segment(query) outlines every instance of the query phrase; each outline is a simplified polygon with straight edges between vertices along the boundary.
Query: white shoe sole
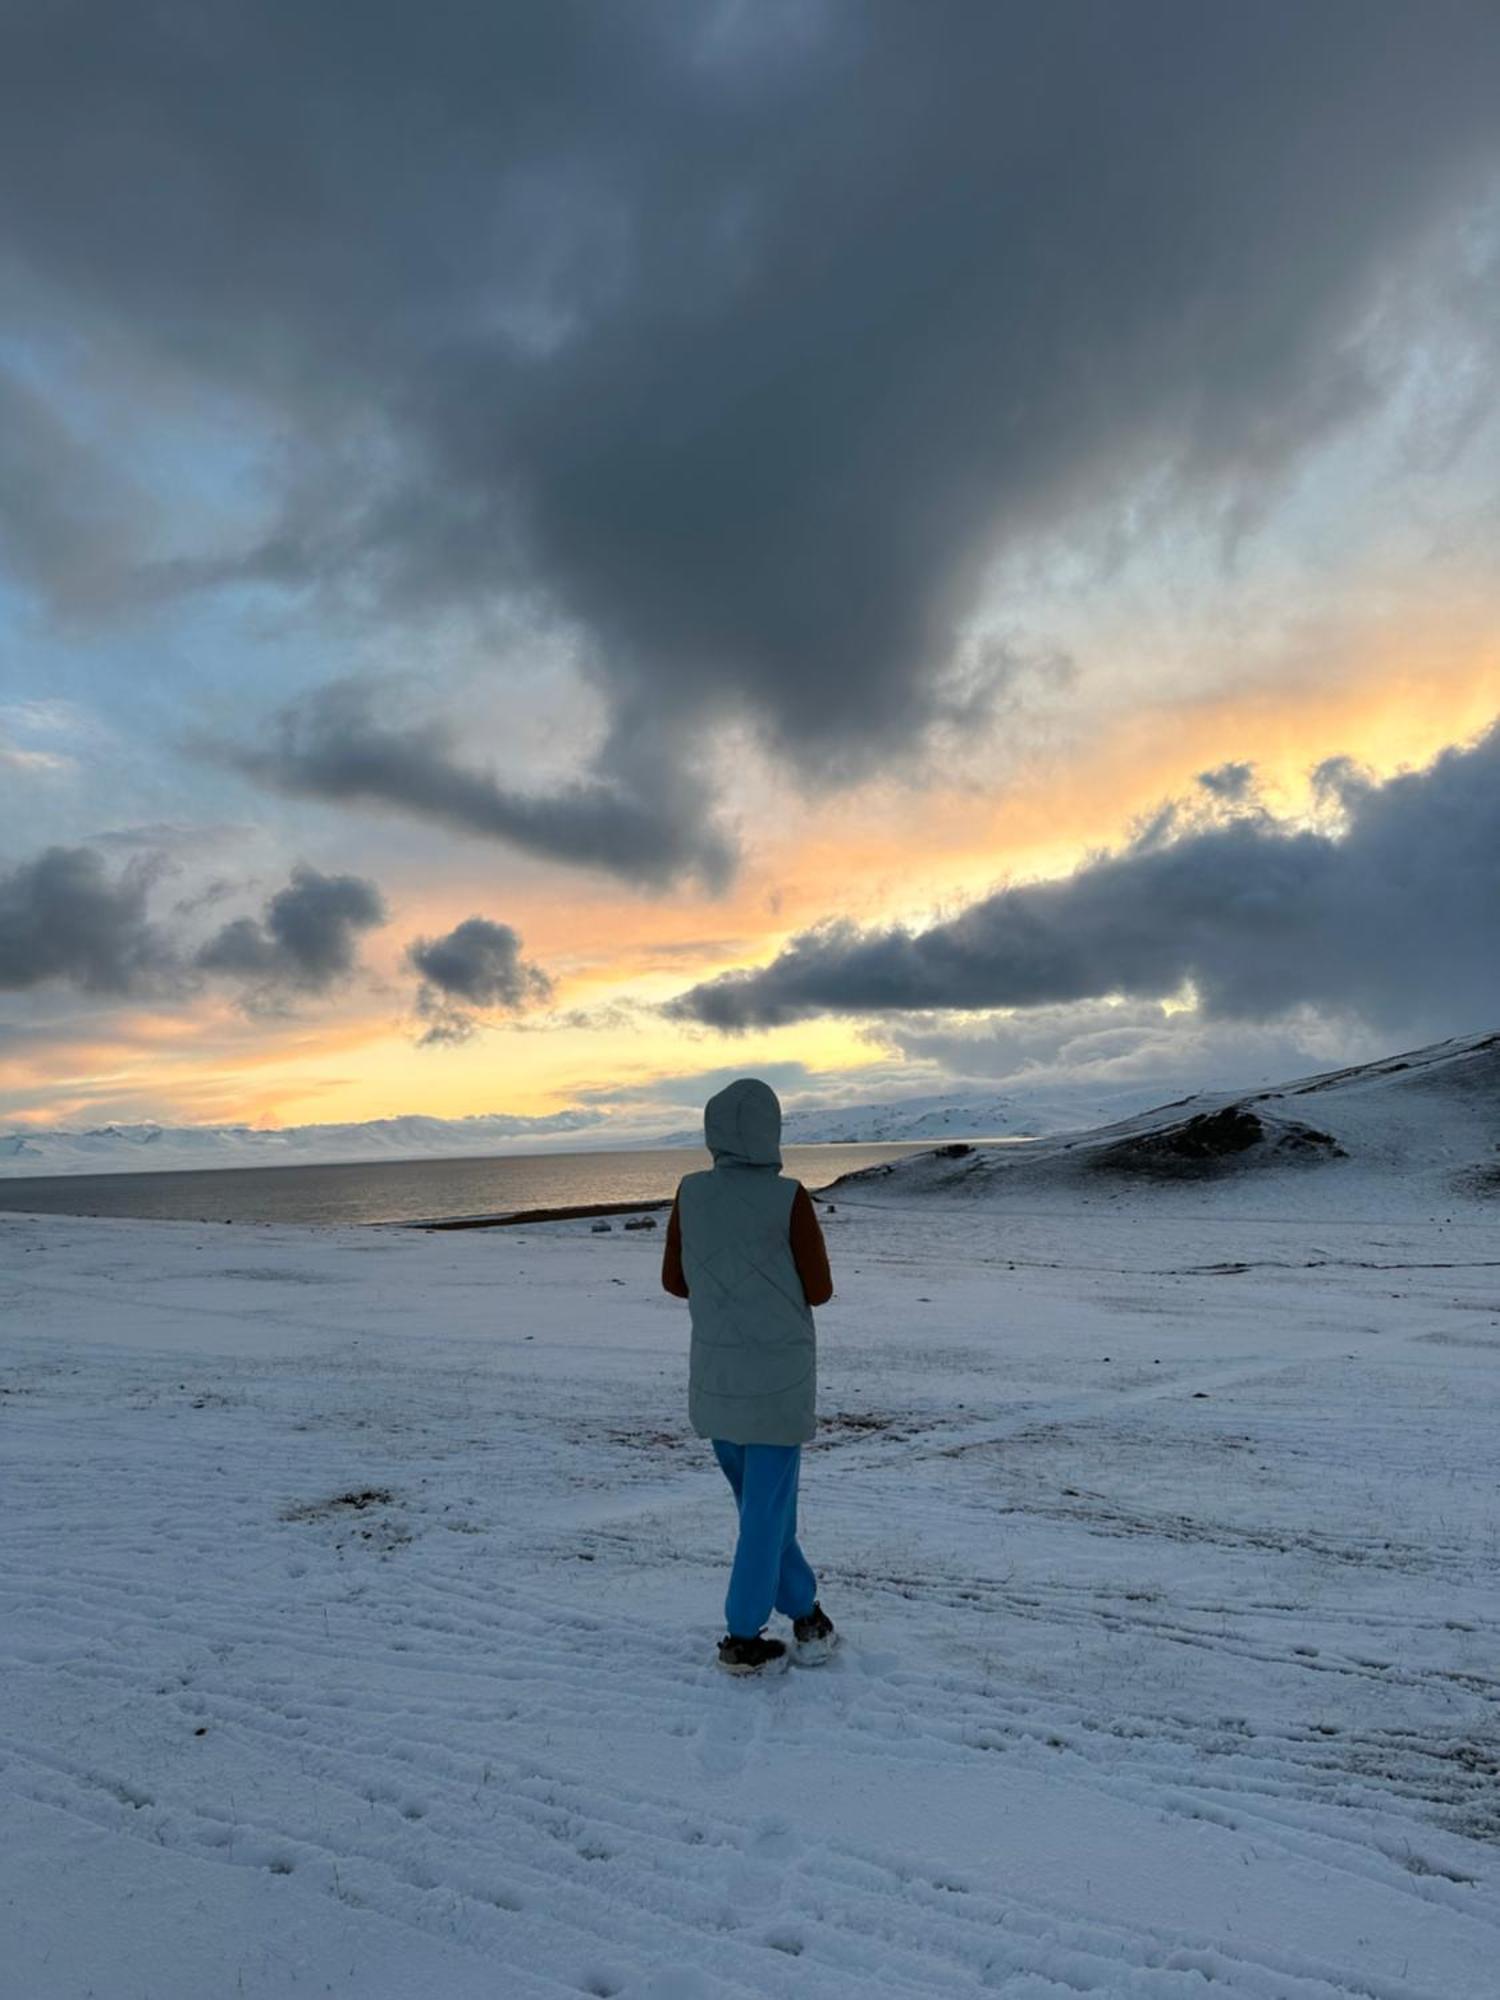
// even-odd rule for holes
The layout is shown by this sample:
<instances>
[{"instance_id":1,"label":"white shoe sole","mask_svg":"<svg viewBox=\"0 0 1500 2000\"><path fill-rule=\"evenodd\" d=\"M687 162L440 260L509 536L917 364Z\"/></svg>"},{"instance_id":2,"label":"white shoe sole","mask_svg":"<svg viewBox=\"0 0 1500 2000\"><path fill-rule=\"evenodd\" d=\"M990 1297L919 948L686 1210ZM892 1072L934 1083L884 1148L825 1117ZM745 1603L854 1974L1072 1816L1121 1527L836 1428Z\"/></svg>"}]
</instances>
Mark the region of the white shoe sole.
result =
<instances>
[{"instance_id":1,"label":"white shoe sole","mask_svg":"<svg viewBox=\"0 0 1500 2000\"><path fill-rule=\"evenodd\" d=\"M839 1642L839 1634L835 1634L827 1640L812 1640L804 1642L794 1642L792 1657L796 1665L804 1667L815 1667L827 1664Z\"/></svg>"}]
</instances>

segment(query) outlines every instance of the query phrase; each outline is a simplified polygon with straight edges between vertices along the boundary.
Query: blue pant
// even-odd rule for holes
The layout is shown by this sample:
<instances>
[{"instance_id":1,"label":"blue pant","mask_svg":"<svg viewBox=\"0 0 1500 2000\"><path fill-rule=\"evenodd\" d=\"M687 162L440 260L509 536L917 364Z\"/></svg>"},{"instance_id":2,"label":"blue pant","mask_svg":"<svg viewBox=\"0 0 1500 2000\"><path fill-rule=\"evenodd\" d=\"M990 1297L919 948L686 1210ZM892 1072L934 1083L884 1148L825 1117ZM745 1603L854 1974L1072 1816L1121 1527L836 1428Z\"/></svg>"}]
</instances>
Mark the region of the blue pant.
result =
<instances>
[{"instance_id":1,"label":"blue pant","mask_svg":"<svg viewBox=\"0 0 1500 2000\"><path fill-rule=\"evenodd\" d=\"M792 1619L808 1615L816 1600L816 1578L795 1538L801 1446L743 1445L715 1439L712 1448L733 1492L741 1523L725 1606L727 1631L735 1637L758 1635L774 1608Z\"/></svg>"}]
</instances>

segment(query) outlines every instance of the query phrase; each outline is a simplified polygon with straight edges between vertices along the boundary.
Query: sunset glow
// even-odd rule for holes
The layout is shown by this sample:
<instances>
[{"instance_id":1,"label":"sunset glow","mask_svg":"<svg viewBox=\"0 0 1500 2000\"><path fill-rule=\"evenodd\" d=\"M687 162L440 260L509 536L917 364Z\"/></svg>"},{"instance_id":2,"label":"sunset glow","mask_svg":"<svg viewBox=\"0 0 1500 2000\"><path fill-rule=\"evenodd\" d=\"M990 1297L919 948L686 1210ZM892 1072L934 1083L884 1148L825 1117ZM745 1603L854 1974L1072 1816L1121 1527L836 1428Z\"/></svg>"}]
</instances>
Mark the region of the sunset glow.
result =
<instances>
[{"instance_id":1,"label":"sunset glow","mask_svg":"<svg viewBox=\"0 0 1500 2000\"><path fill-rule=\"evenodd\" d=\"M1003 145L1004 14L929 41L869 12L833 8L797 30L739 17L663 40L626 14L592 22L605 69L537 21L449 23L381 82L310 26L305 58L336 118L286 139L331 192L317 217L263 198L279 153L275 43L253 30L232 67L158 23L113 56L120 130L84 129L72 98L40 123L45 32L10 65L11 131L72 163L49 217L13 211L0 407L19 474L0 495L0 1123L13 1130L117 1122L278 1124L581 1111L597 1136L674 1128L724 1067L775 1065L792 1105L942 1092L1043 1073L1089 1095L1099 1010L1130 1003L1108 1055L1183 1088L1222 1076L1246 1023L1286 1062L1476 1027L1490 838L1436 795L1493 796L1450 751L1492 761L1500 698L1494 317L1500 214L1486 35L1421 38L1411 17L1355 53L1305 19L1277 59L1247 61L1254 20L1205 19L1095 105L1087 145L1064 116ZM1352 938L1309 984L1305 931L1330 932L1280 866L1309 832L1332 869L1358 820L1378 872L1390 781L1432 771L1411 822L1454 839L1452 968L1398 993ZM1238 825L1280 899L1250 991L1233 957L1143 904L1138 939L1074 933L1101 865L1165 842L1182 864L1229 854ZM434 129L420 107L465 98L470 61L517 78L509 110ZM247 143L232 154L162 81L190 72ZM1327 35L1336 102L1310 108L1295 82ZM1087 39L1032 58L1092 97ZM863 91L908 139L893 167L860 108ZM410 119L411 182L392 170L388 121ZM965 972L943 984L950 928Z\"/></svg>"}]
</instances>

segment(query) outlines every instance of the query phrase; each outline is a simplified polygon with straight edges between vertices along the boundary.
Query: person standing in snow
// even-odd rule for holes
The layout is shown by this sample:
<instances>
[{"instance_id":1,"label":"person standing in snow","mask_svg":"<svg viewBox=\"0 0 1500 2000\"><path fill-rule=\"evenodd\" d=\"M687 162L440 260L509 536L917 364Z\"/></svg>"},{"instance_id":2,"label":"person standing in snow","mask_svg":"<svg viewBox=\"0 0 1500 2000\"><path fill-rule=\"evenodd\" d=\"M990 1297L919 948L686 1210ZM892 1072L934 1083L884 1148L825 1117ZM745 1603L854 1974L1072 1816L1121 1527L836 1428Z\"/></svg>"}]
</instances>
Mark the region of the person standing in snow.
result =
<instances>
[{"instance_id":1,"label":"person standing in snow","mask_svg":"<svg viewBox=\"0 0 1500 2000\"><path fill-rule=\"evenodd\" d=\"M715 1165L681 1180L668 1224L661 1277L666 1291L689 1301L691 1321L689 1416L695 1433L709 1441L734 1494L740 1526L726 1600L726 1634L718 1648L719 1665L736 1675L782 1669L789 1660L785 1642L762 1635L773 1608L792 1620L796 1661L810 1665L826 1660L837 1638L818 1602L815 1576L796 1539L801 1447L815 1431L816 1351L812 1308L828 1302L834 1289L822 1234L806 1188L781 1174L781 1109L775 1093L765 1081L736 1079L707 1102L704 1117L705 1142Z\"/></svg>"}]
</instances>

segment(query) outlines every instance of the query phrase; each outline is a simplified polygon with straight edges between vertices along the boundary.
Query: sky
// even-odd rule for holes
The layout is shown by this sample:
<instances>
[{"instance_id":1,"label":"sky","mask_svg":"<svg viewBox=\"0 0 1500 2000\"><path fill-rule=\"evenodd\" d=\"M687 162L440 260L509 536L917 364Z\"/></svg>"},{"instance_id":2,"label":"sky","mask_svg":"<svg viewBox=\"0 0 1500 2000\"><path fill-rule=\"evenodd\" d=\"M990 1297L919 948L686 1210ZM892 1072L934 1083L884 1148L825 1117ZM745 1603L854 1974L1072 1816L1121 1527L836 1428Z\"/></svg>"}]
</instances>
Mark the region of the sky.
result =
<instances>
[{"instance_id":1,"label":"sky","mask_svg":"<svg viewBox=\"0 0 1500 2000\"><path fill-rule=\"evenodd\" d=\"M581 1111L585 1130L672 1129L722 1075L767 1074L793 1106L984 1090L1077 1099L1265 1080L1496 1025L1500 941L1500 12L1465 0L1268 4L653 0L651 7L207 1L190 9L16 0L0 24L0 1128L509 1114L524 1136Z\"/></svg>"}]
</instances>

